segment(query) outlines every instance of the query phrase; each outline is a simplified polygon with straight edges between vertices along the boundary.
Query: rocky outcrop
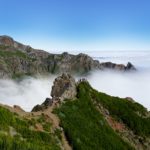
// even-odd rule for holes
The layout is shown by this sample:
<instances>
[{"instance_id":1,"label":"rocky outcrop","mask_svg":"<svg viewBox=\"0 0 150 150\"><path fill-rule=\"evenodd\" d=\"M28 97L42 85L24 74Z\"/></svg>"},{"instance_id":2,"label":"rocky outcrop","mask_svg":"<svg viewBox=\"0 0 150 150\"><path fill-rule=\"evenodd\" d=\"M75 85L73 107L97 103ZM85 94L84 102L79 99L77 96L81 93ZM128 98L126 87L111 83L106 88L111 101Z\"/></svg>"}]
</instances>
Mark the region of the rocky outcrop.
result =
<instances>
[{"instance_id":1,"label":"rocky outcrop","mask_svg":"<svg viewBox=\"0 0 150 150\"><path fill-rule=\"evenodd\" d=\"M30 46L25 45L20 43L16 41L14 41L14 39L8 36L4 35L2 36L0 36L0 45L8 46L13 47L17 49L22 51L26 51L26 50L30 49Z\"/></svg>"},{"instance_id":2,"label":"rocky outcrop","mask_svg":"<svg viewBox=\"0 0 150 150\"><path fill-rule=\"evenodd\" d=\"M116 64L109 62L101 63L97 60L93 60L89 55L83 54L73 55L66 52L65 52L61 54L52 54L42 50L34 49L32 47L24 45L18 42L17 42L10 37L6 36L0 36L0 78L7 78L18 77L24 75L36 75L38 74L43 75L51 73L61 73L65 72L73 74L81 74L86 73L92 70L100 70L109 69L123 71L135 70L135 67L130 63L129 62L126 66L122 64Z\"/></svg>"},{"instance_id":3,"label":"rocky outcrop","mask_svg":"<svg viewBox=\"0 0 150 150\"><path fill-rule=\"evenodd\" d=\"M15 111L20 112L25 112L20 106L16 105L13 106L13 107Z\"/></svg>"},{"instance_id":4,"label":"rocky outcrop","mask_svg":"<svg viewBox=\"0 0 150 150\"><path fill-rule=\"evenodd\" d=\"M51 95L54 100L56 99L57 101L58 99L62 101L65 99L73 99L75 98L77 93L76 90L76 84L75 80L71 75L64 73L62 75L56 78L52 87Z\"/></svg>"},{"instance_id":5,"label":"rocky outcrop","mask_svg":"<svg viewBox=\"0 0 150 150\"><path fill-rule=\"evenodd\" d=\"M70 75L66 73L61 74L63 75L57 77L54 81L51 92L51 97L53 98L46 98L46 99L40 106L39 104L35 106L32 110L32 112L43 111L49 107L52 106L53 102L55 103L60 102L60 103L64 101L64 100L71 99L75 99L76 97L77 92L76 89L76 83L74 78Z\"/></svg>"},{"instance_id":6,"label":"rocky outcrop","mask_svg":"<svg viewBox=\"0 0 150 150\"><path fill-rule=\"evenodd\" d=\"M121 64L117 64L110 62L103 62L105 63L100 63L100 69L105 70L103 69L108 69L122 71L135 71L136 69L133 65L132 63L128 62L127 65Z\"/></svg>"},{"instance_id":7,"label":"rocky outcrop","mask_svg":"<svg viewBox=\"0 0 150 150\"><path fill-rule=\"evenodd\" d=\"M46 109L51 106L52 106L53 102L54 101L50 98L46 98L46 99L40 106L39 104L35 106L34 107L32 110L32 112L44 111Z\"/></svg>"}]
</instances>

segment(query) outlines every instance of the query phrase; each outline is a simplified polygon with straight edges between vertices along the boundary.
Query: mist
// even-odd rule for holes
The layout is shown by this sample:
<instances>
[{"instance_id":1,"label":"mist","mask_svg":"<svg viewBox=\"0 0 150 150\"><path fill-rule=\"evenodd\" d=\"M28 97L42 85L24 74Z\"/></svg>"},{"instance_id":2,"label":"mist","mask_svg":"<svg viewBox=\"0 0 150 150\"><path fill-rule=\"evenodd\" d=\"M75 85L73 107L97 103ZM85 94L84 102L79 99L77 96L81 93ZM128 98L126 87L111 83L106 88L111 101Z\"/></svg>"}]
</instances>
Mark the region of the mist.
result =
<instances>
[{"instance_id":1,"label":"mist","mask_svg":"<svg viewBox=\"0 0 150 150\"><path fill-rule=\"evenodd\" d=\"M109 52L105 53L99 52L101 53L89 53L92 57L98 59L100 62L109 61L116 63L122 63L124 64L130 61L134 64L138 71L132 72L125 72L103 71L98 71L92 72L86 77L89 82L92 86L92 87L101 92L103 92L113 96L118 96L123 98L127 97L131 97L137 102L143 105L150 110L150 56L150 52L135 52L131 53L123 52L119 53ZM25 78L19 81L9 80L0 80L0 103L10 105L10 106L17 105L21 106L24 110L29 111L36 105L41 103L46 99L44 98L50 97L51 88L54 80L56 76L49 75L49 77L45 77L33 78L31 77ZM76 77L75 76L76 80L83 77ZM102 57L96 57L100 55Z\"/></svg>"},{"instance_id":2,"label":"mist","mask_svg":"<svg viewBox=\"0 0 150 150\"><path fill-rule=\"evenodd\" d=\"M94 72L89 76L87 77L90 83L93 87L99 91L104 92L110 95L114 96L118 96L123 98L125 97L129 97L133 98L136 102L138 102L150 110L150 59L150 51L104 51L94 52L87 53L93 58L97 59L101 62L105 62L110 61L114 63L127 64L129 61L136 67L137 71L135 72L117 72L111 71L99 72L101 71Z\"/></svg>"},{"instance_id":3,"label":"mist","mask_svg":"<svg viewBox=\"0 0 150 150\"><path fill-rule=\"evenodd\" d=\"M150 83L150 73L149 71L143 72L145 71L139 72L141 71L135 72L126 73L112 72L114 71L100 72L99 71L93 73L89 76L87 78L90 83L96 90L109 94L109 95L123 97L121 98L129 97L133 98L136 102L138 102L143 105L150 110Z\"/></svg>"},{"instance_id":4,"label":"mist","mask_svg":"<svg viewBox=\"0 0 150 150\"><path fill-rule=\"evenodd\" d=\"M46 99L44 98L50 97L50 91L55 77L53 76L50 77L38 78L27 77L29 78L24 78L24 79L20 81L8 80L0 80L0 103L10 105L10 106L17 105L21 106L24 110L29 111L35 106L35 105L40 104Z\"/></svg>"}]
</instances>

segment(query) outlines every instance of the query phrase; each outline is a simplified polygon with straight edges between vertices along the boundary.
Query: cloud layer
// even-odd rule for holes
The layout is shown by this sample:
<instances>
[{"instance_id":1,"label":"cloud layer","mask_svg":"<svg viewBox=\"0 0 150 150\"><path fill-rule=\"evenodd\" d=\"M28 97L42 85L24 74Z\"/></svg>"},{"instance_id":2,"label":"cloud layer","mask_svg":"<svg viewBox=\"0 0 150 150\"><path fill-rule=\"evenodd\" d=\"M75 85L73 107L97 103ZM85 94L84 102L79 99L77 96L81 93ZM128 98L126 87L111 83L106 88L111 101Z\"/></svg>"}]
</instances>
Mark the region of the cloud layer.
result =
<instances>
[{"instance_id":1,"label":"cloud layer","mask_svg":"<svg viewBox=\"0 0 150 150\"><path fill-rule=\"evenodd\" d=\"M50 97L50 91L54 78L55 77L51 77L49 78L41 78L37 79L33 78L27 78L20 81L19 82L11 80L0 80L0 103L11 105L18 105L22 107L24 109L28 111L30 111L34 105L42 103L45 99L46 97Z\"/></svg>"},{"instance_id":2,"label":"cloud layer","mask_svg":"<svg viewBox=\"0 0 150 150\"><path fill-rule=\"evenodd\" d=\"M131 53L125 52L118 53L120 52L113 52L96 53L94 52L89 54L93 57L97 56L96 57L101 61L110 61L120 63L126 63L129 61L133 62L139 71L131 73L124 73L109 71L101 72L103 71L92 72L90 75L86 76L87 79L93 87L99 91L104 92L113 96L126 97L131 97L136 101L142 104L147 108L150 110L150 57L150 53L148 52L143 52L139 53L135 52ZM28 111L30 111L36 104L40 104L44 101L46 97L50 97L51 86L52 86L55 76L50 76L46 78L26 78L20 81L6 80L0 80L0 103L11 105L19 105L24 109ZM76 79L77 79L81 77L76 77Z\"/></svg>"}]
</instances>

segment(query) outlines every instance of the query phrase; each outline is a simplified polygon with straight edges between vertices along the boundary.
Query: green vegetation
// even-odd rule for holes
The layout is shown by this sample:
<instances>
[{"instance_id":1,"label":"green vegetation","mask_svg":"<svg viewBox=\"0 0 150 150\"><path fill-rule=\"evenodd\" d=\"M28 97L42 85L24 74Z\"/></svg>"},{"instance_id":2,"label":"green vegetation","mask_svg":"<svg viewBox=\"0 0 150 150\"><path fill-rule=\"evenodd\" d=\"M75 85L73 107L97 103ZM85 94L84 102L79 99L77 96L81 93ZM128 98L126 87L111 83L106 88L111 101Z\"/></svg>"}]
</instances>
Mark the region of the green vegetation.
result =
<instances>
[{"instance_id":1,"label":"green vegetation","mask_svg":"<svg viewBox=\"0 0 150 150\"><path fill-rule=\"evenodd\" d=\"M47 122L45 117L44 114L41 114L37 120L36 119L37 122L42 124L43 128L46 132L50 132L51 130L51 126L53 125L49 122Z\"/></svg>"},{"instance_id":2,"label":"green vegetation","mask_svg":"<svg viewBox=\"0 0 150 150\"><path fill-rule=\"evenodd\" d=\"M59 138L57 139L62 140L62 136L61 135L62 131L60 129L56 128L55 131L55 135Z\"/></svg>"},{"instance_id":3,"label":"green vegetation","mask_svg":"<svg viewBox=\"0 0 150 150\"><path fill-rule=\"evenodd\" d=\"M61 126L64 128L65 134L69 142L72 146L74 150L96 150L100 149L101 150L128 150L133 149L130 145L122 140L108 124L101 113L97 110L91 98L91 94L93 90L88 83L84 82L83 82L78 85L77 91L78 89L78 95L76 100L71 101L66 101L61 107L56 109L55 111L58 115L61 121Z\"/></svg>"},{"instance_id":4,"label":"green vegetation","mask_svg":"<svg viewBox=\"0 0 150 150\"><path fill-rule=\"evenodd\" d=\"M12 75L12 79L21 79L27 76L35 76L31 73L15 73Z\"/></svg>"},{"instance_id":5,"label":"green vegetation","mask_svg":"<svg viewBox=\"0 0 150 150\"><path fill-rule=\"evenodd\" d=\"M37 60L36 58L32 58L30 57L25 53L19 50L17 50L12 47L8 46L0 45L0 57L7 58L15 56L21 58L25 59L30 60L33 62Z\"/></svg>"},{"instance_id":6,"label":"green vegetation","mask_svg":"<svg viewBox=\"0 0 150 150\"><path fill-rule=\"evenodd\" d=\"M132 130L133 130L135 134L142 136L149 136L150 138L150 117L146 117L147 111L143 106L137 103L135 103L126 99L119 98L117 97L113 97L103 93L97 92L96 90L92 90L90 93L93 100L94 100L98 103L102 104L103 106L104 107L109 110L110 114L115 118L120 121L121 121L125 124Z\"/></svg>"},{"instance_id":7,"label":"green vegetation","mask_svg":"<svg viewBox=\"0 0 150 150\"><path fill-rule=\"evenodd\" d=\"M52 124L51 126L51 123L47 122L44 122L43 127L44 130L48 132L50 132L51 128Z\"/></svg>"},{"instance_id":8,"label":"green vegetation","mask_svg":"<svg viewBox=\"0 0 150 150\"><path fill-rule=\"evenodd\" d=\"M45 131L39 131L32 129L31 130L31 126L34 126L36 122L36 120L32 119L33 120L21 119L20 120L19 116L12 113L8 110L2 107L0 107L0 150L58 150L60 149L58 145L57 137L53 134L49 132ZM10 129L11 127L13 130L12 132Z\"/></svg>"},{"instance_id":9,"label":"green vegetation","mask_svg":"<svg viewBox=\"0 0 150 150\"><path fill-rule=\"evenodd\" d=\"M24 53L18 50L13 51L9 51L5 50L7 51L3 50L0 50L0 56L3 57L8 57L6 58L10 57L15 56L28 59L28 56Z\"/></svg>"},{"instance_id":10,"label":"green vegetation","mask_svg":"<svg viewBox=\"0 0 150 150\"><path fill-rule=\"evenodd\" d=\"M61 59L61 54L59 58L58 55L56 58L55 55L52 54L48 56L47 60L48 64L50 64L48 67L48 71L53 74L57 73L59 68L58 69L57 61L58 63Z\"/></svg>"},{"instance_id":11,"label":"green vegetation","mask_svg":"<svg viewBox=\"0 0 150 150\"><path fill-rule=\"evenodd\" d=\"M9 46L1 45L0 46L0 50L7 50L5 49L9 48Z\"/></svg>"}]
</instances>

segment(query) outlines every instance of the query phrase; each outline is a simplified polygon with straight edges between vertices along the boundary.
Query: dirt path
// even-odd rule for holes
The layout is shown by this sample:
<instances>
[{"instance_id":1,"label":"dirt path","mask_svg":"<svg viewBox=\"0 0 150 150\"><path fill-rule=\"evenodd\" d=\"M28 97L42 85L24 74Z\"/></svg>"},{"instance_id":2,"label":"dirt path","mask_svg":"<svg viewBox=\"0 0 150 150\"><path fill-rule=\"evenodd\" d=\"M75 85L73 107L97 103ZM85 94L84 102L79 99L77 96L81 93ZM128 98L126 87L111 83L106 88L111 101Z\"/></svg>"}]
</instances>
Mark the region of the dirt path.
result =
<instances>
[{"instance_id":1,"label":"dirt path","mask_svg":"<svg viewBox=\"0 0 150 150\"><path fill-rule=\"evenodd\" d=\"M60 121L59 118L55 115L57 114L52 113L52 112L55 107L55 105L53 105L53 106L48 108L45 112L45 114L47 114L51 119L53 123L53 127L56 128L60 128L59 123L60 125ZM63 130L61 135L62 137L62 142L64 150L72 150L72 149L68 142L64 133L64 132Z\"/></svg>"},{"instance_id":2,"label":"dirt path","mask_svg":"<svg viewBox=\"0 0 150 150\"><path fill-rule=\"evenodd\" d=\"M53 102L53 105L47 109L43 111L33 112L26 112L23 110L18 106L12 107L5 105L0 104L0 106L4 107L8 109L12 112L14 112L18 114L19 116L24 117L28 119L30 119L38 117L42 115L42 114L46 115L48 120L46 120L52 123L52 127L54 131L54 129L58 129L60 128L59 123L60 125L60 121L57 115L53 113L53 111L56 106ZM64 133L64 132L63 130L61 134L62 138L62 149L65 150L72 150L72 148L69 144Z\"/></svg>"}]
</instances>

